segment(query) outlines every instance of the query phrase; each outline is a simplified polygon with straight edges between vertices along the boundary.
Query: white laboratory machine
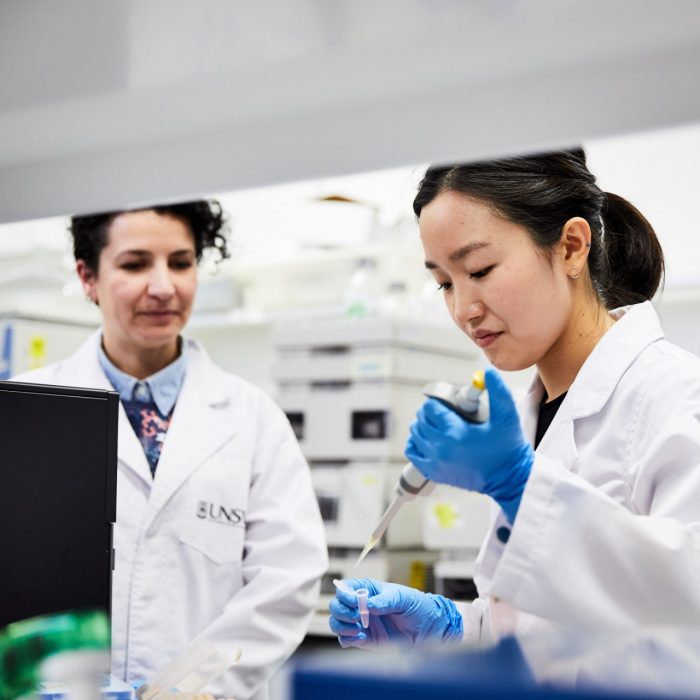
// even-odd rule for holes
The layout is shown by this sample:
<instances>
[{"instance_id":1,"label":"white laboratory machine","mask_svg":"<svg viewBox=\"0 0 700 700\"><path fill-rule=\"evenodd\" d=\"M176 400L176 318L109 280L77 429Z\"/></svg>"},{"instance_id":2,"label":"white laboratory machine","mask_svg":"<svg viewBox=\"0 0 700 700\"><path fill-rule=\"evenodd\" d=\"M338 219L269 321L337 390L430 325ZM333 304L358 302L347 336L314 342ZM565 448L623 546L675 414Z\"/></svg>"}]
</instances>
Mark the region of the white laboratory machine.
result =
<instances>
[{"instance_id":1,"label":"white laboratory machine","mask_svg":"<svg viewBox=\"0 0 700 700\"><path fill-rule=\"evenodd\" d=\"M77 321L71 322L24 314L0 313L0 379L7 379L22 372L40 367L63 359L73 353L88 337L97 326L88 322L82 323Z\"/></svg>"},{"instance_id":2,"label":"white laboratory machine","mask_svg":"<svg viewBox=\"0 0 700 700\"><path fill-rule=\"evenodd\" d=\"M356 559L392 497L395 484L405 462L403 454L411 423L424 399L422 387L437 379L463 385L484 362L476 350L471 349L458 329L448 326L385 316L287 321L274 324L271 335L276 359L273 366L277 400L290 419L309 464L326 531L331 564L322 588L319 619L312 624L311 633L327 631L327 601L334 593L332 579L370 576L433 590L440 586L434 578L441 558L464 561L467 575L488 525L488 501L484 497L440 485L429 497L415 499L399 512L378 547L356 568Z\"/></svg>"}]
</instances>

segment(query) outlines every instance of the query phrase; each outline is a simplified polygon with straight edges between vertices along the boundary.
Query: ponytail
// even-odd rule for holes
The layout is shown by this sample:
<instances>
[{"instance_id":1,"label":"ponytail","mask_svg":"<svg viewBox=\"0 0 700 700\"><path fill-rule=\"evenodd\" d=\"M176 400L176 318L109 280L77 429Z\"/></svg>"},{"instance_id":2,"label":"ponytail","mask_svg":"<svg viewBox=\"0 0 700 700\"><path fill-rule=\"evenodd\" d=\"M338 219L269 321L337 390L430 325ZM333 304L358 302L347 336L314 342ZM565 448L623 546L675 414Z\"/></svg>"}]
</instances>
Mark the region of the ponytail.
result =
<instances>
[{"instance_id":1,"label":"ponytail","mask_svg":"<svg viewBox=\"0 0 700 700\"><path fill-rule=\"evenodd\" d=\"M606 260L597 281L600 294L607 308L610 309L651 299L662 282L665 270L663 251L654 230L648 220L631 203L617 195L606 192L606 199L601 212L603 224L602 241ZM591 269L594 280L596 276Z\"/></svg>"}]
</instances>

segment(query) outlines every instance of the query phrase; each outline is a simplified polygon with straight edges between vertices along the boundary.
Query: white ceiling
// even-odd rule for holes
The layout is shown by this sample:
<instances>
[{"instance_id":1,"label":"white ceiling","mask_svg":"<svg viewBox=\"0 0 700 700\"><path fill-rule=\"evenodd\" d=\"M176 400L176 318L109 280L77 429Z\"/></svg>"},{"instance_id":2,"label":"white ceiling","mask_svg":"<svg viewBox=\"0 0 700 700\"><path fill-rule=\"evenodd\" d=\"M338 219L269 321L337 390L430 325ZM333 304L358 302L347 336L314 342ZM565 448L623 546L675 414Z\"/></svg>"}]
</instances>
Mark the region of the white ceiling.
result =
<instances>
[{"instance_id":1,"label":"white ceiling","mask_svg":"<svg viewBox=\"0 0 700 700\"><path fill-rule=\"evenodd\" d=\"M424 166L396 169L215 194L231 216L235 260L239 270L249 264L291 261L309 255L313 250L353 249L372 243L372 230L395 228L399 223L414 228L411 203ZM586 147L590 166L603 188L628 198L649 218L659 235L667 257L667 284L669 288L700 287L700 274L696 266L700 257L700 239L696 203L700 180L696 173L696 163L700 161L700 124L630 136L587 142ZM37 284L42 278L53 284L60 274L71 280L73 264L64 216L0 226L0 284L21 279ZM340 195L356 200L358 205L318 201L328 195Z\"/></svg>"},{"instance_id":2,"label":"white ceiling","mask_svg":"<svg viewBox=\"0 0 700 700\"><path fill-rule=\"evenodd\" d=\"M374 3L351 0L239 0L235 2L167 0L3 0L0 7L0 221L10 221L111 208L222 191L437 161L456 160L565 145L596 138L700 120L700 92L695 88L700 70L700 4L693 0L498 0L378 0Z\"/></svg>"}]
</instances>

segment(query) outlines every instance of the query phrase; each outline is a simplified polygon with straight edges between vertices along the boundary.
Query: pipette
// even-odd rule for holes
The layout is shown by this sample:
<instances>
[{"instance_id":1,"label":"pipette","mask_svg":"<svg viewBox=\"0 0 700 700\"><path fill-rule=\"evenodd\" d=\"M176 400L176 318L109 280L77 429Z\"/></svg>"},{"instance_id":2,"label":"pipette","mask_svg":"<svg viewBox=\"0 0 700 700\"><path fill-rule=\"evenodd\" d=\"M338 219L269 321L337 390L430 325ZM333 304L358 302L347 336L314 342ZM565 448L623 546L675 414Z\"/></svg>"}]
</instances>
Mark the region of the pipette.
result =
<instances>
[{"instance_id":1,"label":"pipette","mask_svg":"<svg viewBox=\"0 0 700 700\"><path fill-rule=\"evenodd\" d=\"M483 371L475 371L470 384L460 387L447 382L435 382L427 384L423 389L423 394L438 400L469 422L480 423L485 422L488 416L488 410L481 404L480 399L485 387ZM377 543L403 504L419 495L429 495L435 488L436 484L425 478L418 468L409 462L404 467L395 488L396 495L369 538L355 565L356 568Z\"/></svg>"}]
</instances>

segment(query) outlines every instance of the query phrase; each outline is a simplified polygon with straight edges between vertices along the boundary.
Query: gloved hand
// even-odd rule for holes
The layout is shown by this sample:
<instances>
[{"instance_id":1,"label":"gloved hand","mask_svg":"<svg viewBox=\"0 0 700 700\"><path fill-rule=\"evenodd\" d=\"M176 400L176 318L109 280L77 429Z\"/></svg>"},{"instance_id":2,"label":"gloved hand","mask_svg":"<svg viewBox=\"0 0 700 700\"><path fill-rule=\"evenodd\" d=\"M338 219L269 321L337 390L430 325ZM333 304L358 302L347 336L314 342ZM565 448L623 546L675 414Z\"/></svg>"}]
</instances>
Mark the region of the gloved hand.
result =
<instances>
[{"instance_id":1,"label":"gloved hand","mask_svg":"<svg viewBox=\"0 0 700 700\"><path fill-rule=\"evenodd\" d=\"M523 492L534 461L533 449L523 436L519 418L509 390L496 370L486 369L485 381L489 397L490 417L484 424L469 423L436 399L428 399L418 411L417 420L412 424L405 452L406 456L428 479L489 495L498 502L510 522L514 522Z\"/></svg>"},{"instance_id":2,"label":"gloved hand","mask_svg":"<svg viewBox=\"0 0 700 700\"><path fill-rule=\"evenodd\" d=\"M404 648L411 648L427 643L447 643L462 640L462 619L453 602L439 595L427 594L406 586L369 579L345 579L344 583L351 589L367 588L369 592L368 605L369 625L366 629L361 626L356 596L339 590L331 601L329 607L331 614L329 628L338 636L341 647L375 647L392 642Z\"/></svg>"}]
</instances>

